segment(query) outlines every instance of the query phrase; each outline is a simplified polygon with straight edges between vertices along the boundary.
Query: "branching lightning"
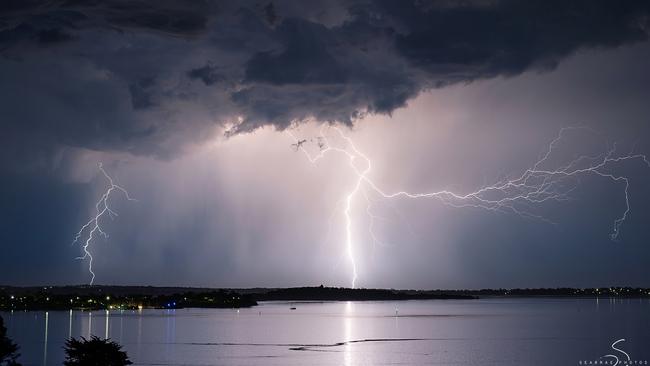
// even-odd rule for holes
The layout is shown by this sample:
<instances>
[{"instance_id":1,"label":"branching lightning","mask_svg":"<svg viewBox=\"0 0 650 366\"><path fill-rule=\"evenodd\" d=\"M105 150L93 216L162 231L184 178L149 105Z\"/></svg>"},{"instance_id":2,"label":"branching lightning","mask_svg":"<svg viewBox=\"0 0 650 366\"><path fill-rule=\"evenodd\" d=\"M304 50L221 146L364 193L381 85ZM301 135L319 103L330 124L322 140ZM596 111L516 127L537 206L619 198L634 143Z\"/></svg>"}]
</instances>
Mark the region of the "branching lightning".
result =
<instances>
[{"instance_id":1,"label":"branching lightning","mask_svg":"<svg viewBox=\"0 0 650 366\"><path fill-rule=\"evenodd\" d=\"M324 125L316 139L319 150L316 154L311 154L304 145L307 140L296 138L290 131L289 134L294 141L293 147L303 152L311 163L315 164L331 153L340 154L347 158L349 164L356 177L353 187L345 196L343 213L345 220L345 251L349 261L352 275L351 284L354 289L358 278L353 235L353 223L352 214L353 204L358 193L362 191L368 204L366 211L371 220L370 235L374 243L378 241L372 229L374 217L370 211L370 200L365 190L373 192L383 198L436 199L443 204L459 208L464 207L483 209L491 211L513 213L523 217L541 220L551 223L548 219L535 212L534 208L547 202L569 201L571 192L576 189L582 176L593 175L607 179L615 183L622 183L624 188L625 209L619 217L614 220L610 239L615 240L619 238L621 227L630 212L629 187L629 177L613 173L608 170L613 164L631 160L639 161L650 168L650 163L645 154L618 154L615 145L602 154L594 156L582 155L556 168L548 168L552 155L568 130L586 129L582 127L569 127L561 129L558 135L550 143L544 154L528 169L518 176L485 186L475 191L467 193L459 193L448 190L416 193L405 191L387 192L369 177L372 166L371 160L358 149L350 138L338 127L331 127L335 133L345 144L341 147L332 145L323 131Z\"/></svg>"},{"instance_id":2,"label":"branching lightning","mask_svg":"<svg viewBox=\"0 0 650 366\"><path fill-rule=\"evenodd\" d=\"M96 210L96 214L85 224L81 228L77 233L72 244L82 241L84 243L82 247L84 255L76 258L82 260L88 259L88 270L91 276L90 285L94 284L95 275L93 268L93 257L90 251L90 246L97 234L106 238L110 237L102 228L101 221L106 215L112 219L119 215L109 206L109 200L112 194L121 192L128 201L137 201L131 197L126 189L114 183L113 179L105 170L102 163L98 163L98 168L110 185L97 202L95 206Z\"/></svg>"}]
</instances>

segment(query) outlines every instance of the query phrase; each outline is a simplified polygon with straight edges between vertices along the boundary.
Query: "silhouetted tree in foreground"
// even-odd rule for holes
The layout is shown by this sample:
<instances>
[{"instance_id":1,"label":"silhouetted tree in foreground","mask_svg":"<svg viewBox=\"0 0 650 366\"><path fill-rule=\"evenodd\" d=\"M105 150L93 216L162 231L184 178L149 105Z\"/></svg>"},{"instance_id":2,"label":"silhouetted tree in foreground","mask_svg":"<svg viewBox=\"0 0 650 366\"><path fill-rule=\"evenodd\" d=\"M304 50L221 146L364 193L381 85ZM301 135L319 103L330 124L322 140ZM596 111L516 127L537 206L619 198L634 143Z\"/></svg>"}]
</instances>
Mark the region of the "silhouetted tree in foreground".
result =
<instances>
[{"instance_id":1,"label":"silhouetted tree in foreground","mask_svg":"<svg viewBox=\"0 0 650 366\"><path fill-rule=\"evenodd\" d=\"M126 352L122 351L120 345L108 339L103 339L93 336L88 340L83 337L79 339L71 338L66 341L65 347L66 359L64 362L64 366L120 366L131 365L132 363L128 358Z\"/></svg>"},{"instance_id":2,"label":"silhouetted tree in foreground","mask_svg":"<svg viewBox=\"0 0 650 366\"><path fill-rule=\"evenodd\" d=\"M4 324L4 320L0 315L0 366L21 366L16 360L19 355L17 351L19 347L14 343L7 336L7 330Z\"/></svg>"}]
</instances>

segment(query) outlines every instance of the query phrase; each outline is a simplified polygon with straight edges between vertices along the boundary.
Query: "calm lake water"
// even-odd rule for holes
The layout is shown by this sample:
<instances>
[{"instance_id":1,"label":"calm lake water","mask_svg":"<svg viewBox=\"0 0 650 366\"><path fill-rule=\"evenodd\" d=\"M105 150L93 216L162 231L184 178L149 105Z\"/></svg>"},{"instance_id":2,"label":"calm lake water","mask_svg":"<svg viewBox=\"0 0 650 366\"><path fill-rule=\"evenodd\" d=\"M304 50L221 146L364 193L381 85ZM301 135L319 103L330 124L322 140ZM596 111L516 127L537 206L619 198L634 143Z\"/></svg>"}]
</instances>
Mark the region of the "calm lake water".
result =
<instances>
[{"instance_id":1,"label":"calm lake water","mask_svg":"<svg viewBox=\"0 0 650 366\"><path fill-rule=\"evenodd\" d=\"M2 312L10 336L21 346L22 362L25 366L60 365L64 357L62 346L66 338L93 335L108 337L122 344L135 365L516 365L578 365L582 362L605 360L615 362L614 356L627 362L626 354L639 364L650 364L650 299L523 299L439 300L388 302L344 302L294 303L268 302L249 309L204 309L73 312ZM614 346L622 351L613 350L611 344L620 339L625 339Z\"/></svg>"}]
</instances>

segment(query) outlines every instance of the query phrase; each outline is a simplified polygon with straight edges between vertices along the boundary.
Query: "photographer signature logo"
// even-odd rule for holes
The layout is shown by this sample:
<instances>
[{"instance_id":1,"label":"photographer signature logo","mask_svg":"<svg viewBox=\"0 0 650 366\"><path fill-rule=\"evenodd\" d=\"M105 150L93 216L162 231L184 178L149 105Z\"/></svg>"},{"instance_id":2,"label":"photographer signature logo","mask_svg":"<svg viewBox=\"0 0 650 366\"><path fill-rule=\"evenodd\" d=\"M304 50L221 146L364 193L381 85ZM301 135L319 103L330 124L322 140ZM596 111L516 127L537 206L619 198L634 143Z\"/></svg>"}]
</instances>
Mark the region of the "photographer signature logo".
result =
<instances>
[{"instance_id":1,"label":"photographer signature logo","mask_svg":"<svg viewBox=\"0 0 650 366\"><path fill-rule=\"evenodd\" d=\"M631 359L628 353L627 353L621 349L616 347L617 345L618 344L625 341L625 339L620 339L614 342L613 342L611 346L612 350L617 351L620 357L620 355L624 355L626 359L626 361L631 361ZM620 360L618 356L613 354L608 354L601 357L602 358L613 358L615 361L614 365L618 365L620 362Z\"/></svg>"},{"instance_id":2,"label":"photographer signature logo","mask_svg":"<svg viewBox=\"0 0 650 366\"><path fill-rule=\"evenodd\" d=\"M582 360L577 363L580 365L607 365L616 366L623 365L621 366L636 365L648 365L648 360L633 360L627 352L623 350L621 345L618 344L627 341L624 339L618 339L611 344L611 353L606 354L602 356L597 360Z\"/></svg>"}]
</instances>

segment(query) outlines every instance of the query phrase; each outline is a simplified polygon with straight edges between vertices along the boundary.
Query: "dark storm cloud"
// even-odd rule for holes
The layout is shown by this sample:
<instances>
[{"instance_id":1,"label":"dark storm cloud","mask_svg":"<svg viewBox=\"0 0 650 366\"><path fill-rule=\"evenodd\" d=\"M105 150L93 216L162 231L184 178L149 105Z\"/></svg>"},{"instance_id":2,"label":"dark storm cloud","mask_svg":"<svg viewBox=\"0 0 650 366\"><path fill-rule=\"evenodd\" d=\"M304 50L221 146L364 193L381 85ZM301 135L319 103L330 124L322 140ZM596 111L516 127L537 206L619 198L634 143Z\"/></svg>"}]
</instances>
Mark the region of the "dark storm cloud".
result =
<instances>
[{"instance_id":1,"label":"dark storm cloud","mask_svg":"<svg viewBox=\"0 0 650 366\"><path fill-rule=\"evenodd\" d=\"M271 51L260 52L254 55L246 64L246 81L256 81L276 85L299 84L343 84L348 80L345 69L329 51L333 47L336 40L327 28L322 25L300 20L287 20L274 32L284 45L284 50L277 54Z\"/></svg>"},{"instance_id":2,"label":"dark storm cloud","mask_svg":"<svg viewBox=\"0 0 650 366\"><path fill-rule=\"evenodd\" d=\"M95 27L114 27L118 30L131 29L137 29L161 32L177 36L191 36L201 34L205 32L209 19L216 11L216 3L207 1L152 0L113 0L109 1L93 0L46 1L32 0L8 0L0 4L0 11L4 28L11 28L10 24L25 24L37 27L49 24L56 24L72 28Z\"/></svg>"},{"instance_id":3,"label":"dark storm cloud","mask_svg":"<svg viewBox=\"0 0 650 366\"><path fill-rule=\"evenodd\" d=\"M225 77L218 72L218 68L208 65L193 69L187 72L188 77L192 79L198 79L202 81L205 85L209 86L221 81L225 81Z\"/></svg>"},{"instance_id":4,"label":"dark storm cloud","mask_svg":"<svg viewBox=\"0 0 650 366\"><path fill-rule=\"evenodd\" d=\"M152 99L150 90L155 84L155 78L144 78L129 85L129 90L131 94L131 98L133 109L143 109L151 107L155 105Z\"/></svg>"},{"instance_id":5,"label":"dark storm cloud","mask_svg":"<svg viewBox=\"0 0 650 366\"><path fill-rule=\"evenodd\" d=\"M442 83L464 81L501 75L515 75L532 68L541 69L554 68L562 58L582 47L616 47L628 42L641 41L647 39L648 13L648 3L636 1L611 2L595 1L504 1L498 5L437 7L420 3L405 6L393 1L381 2L385 14L391 14L396 23L408 29L396 36L396 47L400 53L420 67L426 70Z\"/></svg>"},{"instance_id":6,"label":"dark storm cloud","mask_svg":"<svg viewBox=\"0 0 650 366\"><path fill-rule=\"evenodd\" d=\"M49 29L40 30L37 35L38 37L38 42L42 44L53 44L60 43L72 40L73 37L69 34L61 30L62 29L53 28Z\"/></svg>"},{"instance_id":7,"label":"dark storm cloud","mask_svg":"<svg viewBox=\"0 0 650 366\"><path fill-rule=\"evenodd\" d=\"M156 1L7 1L0 3L0 71L5 145L74 146L99 150L112 150L166 157L175 156L187 146L205 140L225 125L230 126L229 134L250 131L267 124L281 129L308 118L350 124L367 113L389 113L404 105L422 91L459 82L553 69L563 58L583 48L610 47L647 40L650 10L648 1L491 1L459 2L449 1L277 2Z\"/></svg>"}]
</instances>

